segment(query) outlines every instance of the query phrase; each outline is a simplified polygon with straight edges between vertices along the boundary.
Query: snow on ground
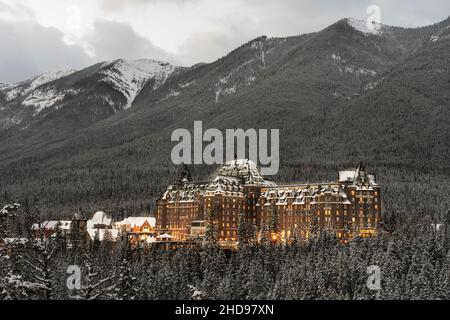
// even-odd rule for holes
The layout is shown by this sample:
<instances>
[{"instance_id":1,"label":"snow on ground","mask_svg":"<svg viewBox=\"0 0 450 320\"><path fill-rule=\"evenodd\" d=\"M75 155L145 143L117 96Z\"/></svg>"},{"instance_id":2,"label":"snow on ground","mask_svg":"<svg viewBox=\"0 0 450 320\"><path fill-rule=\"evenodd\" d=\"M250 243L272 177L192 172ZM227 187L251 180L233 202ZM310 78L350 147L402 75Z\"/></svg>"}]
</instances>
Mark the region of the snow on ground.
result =
<instances>
[{"instance_id":1,"label":"snow on ground","mask_svg":"<svg viewBox=\"0 0 450 320\"><path fill-rule=\"evenodd\" d=\"M376 71L372 69L361 67L357 67L347 64L346 60L345 60L339 55L332 53L331 58L334 62L341 73L348 73L356 75L354 76L366 75L373 76L373 77L377 75Z\"/></svg>"},{"instance_id":2,"label":"snow on ground","mask_svg":"<svg viewBox=\"0 0 450 320\"><path fill-rule=\"evenodd\" d=\"M437 33L431 36L429 40L431 42L436 42L449 37L449 34L450 26L447 26L445 27L437 32Z\"/></svg>"},{"instance_id":3,"label":"snow on ground","mask_svg":"<svg viewBox=\"0 0 450 320\"><path fill-rule=\"evenodd\" d=\"M195 82L195 80L189 82L183 83L178 84L180 88L184 89L185 88L189 87L191 84Z\"/></svg>"},{"instance_id":4,"label":"snow on ground","mask_svg":"<svg viewBox=\"0 0 450 320\"><path fill-rule=\"evenodd\" d=\"M134 61L124 60L121 59L111 65L100 72L107 77L101 81L111 83L114 88L123 94L127 101L125 108L129 108L146 83L151 79L156 80L152 89L156 89L163 84L174 70L175 68L170 64L153 60L138 60Z\"/></svg>"},{"instance_id":5,"label":"snow on ground","mask_svg":"<svg viewBox=\"0 0 450 320\"><path fill-rule=\"evenodd\" d=\"M226 88L222 91L222 93L230 95L228 94L234 94L236 91L237 84L235 83L232 87Z\"/></svg>"},{"instance_id":6,"label":"snow on ground","mask_svg":"<svg viewBox=\"0 0 450 320\"><path fill-rule=\"evenodd\" d=\"M369 34L380 35L383 33L383 26L382 24L373 22L370 26L370 28L369 29L368 21L364 20L360 20L352 18L347 18L346 20L348 24L356 30L361 32L367 35Z\"/></svg>"},{"instance_id":7,"label":"snow on ground","mask_svg":"<svg viewBox=\"0 0 450 320\"><path fill-rule=\"evenodd\" d=\"M432 36L430 39L430 41L435 42L439 40L441 38L438 36Z\"/></svg>"},{"instance_id":8,"label":"snow on ground","mask_svg":"<svg viewBox=\"0 0 450 320\"><path fill-rule=\"evenodd\" d=\"M35 110L34 115L39 114L43 110L47 108L56 104L61 101L65 98L66 94L76 95L79 91L73 89L60 91L53 88L51 89L38 88L31 93L23 102L23 105L30 106L35 106Z\"/></svg>"},{"instance_id":9,"label":"snow on ground","mask_svg":"<svg viewBox=\"0 0 450 320\"><path fill-rule=\"evenodd\" d=\"M66 94L59 92L54 89L46 90L36 90L28 97L23 101L23 105L30 106L35 106L35 115L39 113L43 110L63 100Z\"/></svg>"},{"instance_id":10,"label":"snow on ground","mask_svg":"<svg viewBox=\"0 0 450 320\"><path fill-rule=\"evenodd\" d=\"M167 93L166 99L171 97L175 97L179 95L181 93L180 91L176 91L172 89L170 89L168 95Z\"/></svg>"},{"instance_id":11,"label":"snow on ground","mask_svg":"<svg viewBox=\"0 0 450 320\"><path fill-rule=\"evenodd\" d=\"M77 70L71 69L67 70L59 71L55 72L45 73L33 79L30 85L31 90L33 90L38 87L42 85L56 80L69 75L75 72Z\"/></svg>"},{"instance_id":12,"label":"snow on ground","mask_svg":"<svg viewBox=\"0 0 450 320\"><path fill-rule=\"evenodd\" d=\"M6 90L6 99L9 101L16 98L27 94L31 92L37 88L43 85L64 77L69 75L77 71L73 69L69 69L61 71L54 72L50 72L42 74L34 78L18 83L6 86L2 89Z\"/></svg>"}]
</instances>

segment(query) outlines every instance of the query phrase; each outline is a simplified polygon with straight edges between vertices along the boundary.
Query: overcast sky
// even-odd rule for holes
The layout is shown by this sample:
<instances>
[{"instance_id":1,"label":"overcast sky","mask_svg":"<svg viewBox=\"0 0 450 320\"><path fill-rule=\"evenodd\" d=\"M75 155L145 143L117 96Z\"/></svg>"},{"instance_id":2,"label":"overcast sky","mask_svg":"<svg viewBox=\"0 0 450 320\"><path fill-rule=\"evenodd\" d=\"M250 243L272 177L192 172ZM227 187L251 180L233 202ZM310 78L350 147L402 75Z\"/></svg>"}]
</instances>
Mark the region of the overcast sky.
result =
<instances>
[{"instance_id":1,"label":"overcast sky","mask_svg":"<svg viewBox=\"0 0 450 320\"><path fill-rule=\"evenodd\" d=\"M287 36L317 31L344 17L367 18L367 7L374 4L381 8L381 22L390 25L413 27L427 25L446 19L450 14L450 0L380 0L376 1L356 0L160 0L0 0L0 82L9 83L20 81L43 72L72 68L79 69L96 62L121 58L131 59L150 58L168 61L178 65L189 65L199 62L211 62L247 41L262 35L273 36Z\"/></svg>"}]
</instances>

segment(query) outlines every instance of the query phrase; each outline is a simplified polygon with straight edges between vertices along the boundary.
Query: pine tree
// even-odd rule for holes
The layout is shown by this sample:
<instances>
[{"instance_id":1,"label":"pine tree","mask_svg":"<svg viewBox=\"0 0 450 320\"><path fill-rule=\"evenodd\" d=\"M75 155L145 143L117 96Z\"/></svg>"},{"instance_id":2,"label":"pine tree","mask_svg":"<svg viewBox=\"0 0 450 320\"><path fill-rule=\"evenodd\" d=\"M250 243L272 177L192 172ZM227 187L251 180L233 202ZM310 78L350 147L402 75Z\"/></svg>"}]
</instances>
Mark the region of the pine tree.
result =
<instances>
[{"instance_id":1,"label":"pine tree","mask_svg":"<svg viewBox=\"0 0 450 320\"><path fill-rule=\"evenodd\" d=\"M26 291L27 285L23 280L21 275L16 274L13 266L17 266L15 259L17 255L17 251L19 250L17 241L11 241L7 240L9 234L7 219L14 217L20 206L19 204L15 204L11 205L5 205L0 211L0 300L11 300L18 299L28 296Z\"/></svg>"},{"instance_id":2,"label":"pine tree","mask_svg":"<svg viewBox=\"0 0 450 320\"><path fill-rule=\"evenodd\" d=\"M205 236L203 241L203 245L206 251L207 250L218 250L219 248L219 240L216 220L215 213L213 210L209 210L207 214L206 228L205 232Z\"/></svg>"},{"instance_id":3,"label":"pine tree","mask_svg":"<svg viewBox=\"0 0 450 320\"><path fill-rule=\"evenodd\" d=\"M270 224L270 228L271 240L274 242L280 242L281 240L280 228L279 221L279 217L277 209L276 210L276 205L272 205L271 208L271 214L270 219L271 217Z\"/></svg>"},{"instance_id":4,"label":"pine tree","mask_svg":"<svg viewBox=\"0 0 450 320\"><path fill-rule=\"evenodd\" d=\"M106 271L101 264L101 260L96 260L97 257L89 253L83 254L83 262L85 275L83 278L82 287L77 293L77 295L71 298L86 300L95 300L101 297L106 297L110 293L116 288L116 283L115 285L114 280L119 275L116 273L104 272ZM103 278L102 273L111 273Z\"/></svg>"},{"instance_id":5,"label":"pine tree","mask_svg":"<svg viewBox=\"0 0 450 320\"><path fill-rule=\"evenodd\" d=\"M134 300L137 294L137 290L135 285L137 278L133 274L132 265L133 267L132 258L132 250L131 245L127 236L123 236L119 244L120 245L120 249L117 255L118 257L117 266L118 264L117 277L117 281L114 287L114 291L113 298L121 300Z\"/></svg>"},{"instance_id":6,"label":"pine tree","mask_svg":"<svg viewBox=\"0 0 450 320\"><path fill-rule=\"evenodd\" d=\"M239 215L238 234L238 238L239 246L242 247L249 244L249 242L248 235L249 237L248 223L245 217L245 213L241 212Z\"/></svg>"}]
</instances>

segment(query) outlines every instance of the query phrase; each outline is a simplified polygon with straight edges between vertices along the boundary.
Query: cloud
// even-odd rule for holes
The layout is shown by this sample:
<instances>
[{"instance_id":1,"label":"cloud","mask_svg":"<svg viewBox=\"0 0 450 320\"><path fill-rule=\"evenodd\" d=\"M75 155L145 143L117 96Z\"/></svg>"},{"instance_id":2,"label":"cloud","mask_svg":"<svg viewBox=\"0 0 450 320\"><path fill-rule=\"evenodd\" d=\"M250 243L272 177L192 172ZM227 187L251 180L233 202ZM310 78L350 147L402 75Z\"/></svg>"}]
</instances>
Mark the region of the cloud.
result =
<instances>
[{"instance_id":1,"label":"cloud","mask_svg":"<svg viewBox=\"0 0 450 320\"><path fill-rule=\"evenodd\" d=\"M235 18L234 20L226 19L230 23L219 30L214 30L193 33L188 38L178 49L179 53L177 57L183 65L192 65L201 62L212 62L248 41L252 40L260 35L257 30L249 26L245 29L241 28L241 19Z\"/></svg>"},{"instance_id":2,"label":"cloud","mask_svg":"<svg viewBox=\"0 0 450 320\"><path fill-rule=\"evenodd\" d=\"M60 70L71 68L82 68L94 62L91 59L80 46L74 45L68 46L63 41L63 33L57 29L44 27L37 23L29 20L22 20L18 21L12 20L0 19L0 38L2 42L0 53L0 82L12 83L24 80L44 72Z\"/></svg>"},{"instance_id":3,"label":"cloud","mask_svg":"<svg viewBox=\"0 0 450 320\"><path fill-rule=\"evenodd\" d=\"M174 58L164 50L155 45L149 40L142 36L136 33L134 29L127 23L100 19L94 22L94 30L81 39L85 41L97 60L111 60L119 58L131 59L132 60L146 58L151 58L173 62Z\"/></svg>"},{"instance_id":4,"label":"cloud","mask_svg":"<svg viewBox=\"0 0 450 320\"><path fill-rule=\"evenodd\" d=\"M37 16L35 10L20 3L14 2L10 2L0 1L0 17L6 18L23 19L33 19Z\"/></svg>"},{"instance_id":5,"label":"cloud","mask_svg":"<svg viewBox=\"0 0 450 320\"><path fill-rule=\"evenodd\" d=\"M141 6L156 3L183 5L190 2L197 2L200 0L126 0L128 1L120 0L102 0L102 8L106 11L118 11L126 7L139 6Z\"/></svg>"},{"instance_id":6,"label":"cloud","mask_svg":"<svg viewBox=\"0 0 450 320\"><path fill-rule=\"evenodd\" d=\"M80 69L100 61L111 60L119 58L123 58L132 60L146 58L168 61L173 63L178 60L162 49L154 45L151 41L136 33L130 25L126 23L106 20L96 20L91 32L68 45L64 40L65 35L60 30L50 27L45 27L32 20L13 20L0 18L0 39L2 39L2 47L0 51L0 83L12 83L21 81L44 72L62 70L70 68Z\"/></svg>"},{"instance_id":7,"label":"cloud","mask_svg":"<svg viewBox=\"0 0 450 320\"><path fill-rule=\"evenodd\" d=\"M225 1L197 0L97 0L79 2L80 16L73 20L67 20L67 6L73 4L74 0L60 0L56 6L52 0L31 1L0 0L0 38L2 42L0 50L0 82L19 81L45 71L70 68L81 68L95 62L120 58L130 59L151 58L168 61L180 65L191 65L198 62L211 62L246 42L261 35L277 37L295 35L320 30L344 17L367 18L366 8L371 4L380 5L382 22L386 24L413 27L437 22L446 18L450 9L450 2L446 0L430 0L424 4L422 0L343 0L338 2L329 0L229 0ZM46 28L36 22L55 27Z\"/></svg>"}]
</instances>

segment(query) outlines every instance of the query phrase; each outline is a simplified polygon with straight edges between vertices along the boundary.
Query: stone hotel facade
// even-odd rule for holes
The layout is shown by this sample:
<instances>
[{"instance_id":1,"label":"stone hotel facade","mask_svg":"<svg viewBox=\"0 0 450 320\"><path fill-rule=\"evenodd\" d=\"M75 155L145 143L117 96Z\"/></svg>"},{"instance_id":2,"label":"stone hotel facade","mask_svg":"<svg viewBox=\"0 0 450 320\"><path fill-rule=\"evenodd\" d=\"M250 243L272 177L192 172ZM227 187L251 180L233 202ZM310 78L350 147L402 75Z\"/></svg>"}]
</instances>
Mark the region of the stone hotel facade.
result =
<instances>
[{"instance_id":1,"label":"stone hotel facade","mask_svg":"<svg viewBox=\"0 0 450 320\"><path fill-rule=\"evenodd\" d=\"M238 239L239 216L243 216L252 221L259 232L269 225L274 214L278 215L280 241L290 239L295 232L297 236L307 238L313 227L331 229L338 238L345 240L356 236L369 237L374 236L381 219L381 201L380 186L376 183L375 175L367 172L362 164L355 169L340 171L337 181L325 183L316 183L285 185L278 185L263 178L254 162L247 160L233 160L224 165L218 172L215 178L210 181L192 181L188 169L184 167L181 177L174 184L169 186L156 203L156 233L161 234L170 234L178 242L194 237L201 237L206 224L207 212L213 209L221 244L235 244Z\"/></svg>"}]
</instances>

